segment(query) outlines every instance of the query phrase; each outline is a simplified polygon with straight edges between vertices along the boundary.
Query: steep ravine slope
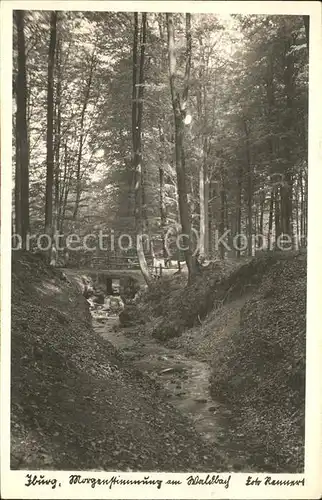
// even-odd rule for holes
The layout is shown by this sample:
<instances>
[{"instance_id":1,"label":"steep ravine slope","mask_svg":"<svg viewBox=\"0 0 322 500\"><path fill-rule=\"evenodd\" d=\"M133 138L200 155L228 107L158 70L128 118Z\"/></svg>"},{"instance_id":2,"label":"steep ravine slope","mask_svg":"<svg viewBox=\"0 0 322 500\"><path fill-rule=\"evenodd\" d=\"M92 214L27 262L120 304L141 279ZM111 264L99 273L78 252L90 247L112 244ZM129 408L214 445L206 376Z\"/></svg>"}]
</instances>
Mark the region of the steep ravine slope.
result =
<instances>
[{"instance_id":1,"label":"steep ravine slope","mask_svg":"<svg viewBox=\"0 0 322 500\"><path fill-rule=\"evenodd\" d=\"M73 286L57 272L47 267L40 258L16 252L13 257L12 294L12 349L11 468L53 469L150 470L184 471L191 470L227 470L227 466L214 448L201 439L199 434L194 431L191 421L183 416L165 401L163 393L155 383L132 369L110 344L93 331L86 301Z\"/></svg>"},{"instance_id":2,"label":"steep ravine slope","mask_svg":"<svg viewBox=\"0 0 322 500\"><path fill-rule=\"evenodd\" d=\"M240 464L244 470L282 472L303 472L304 462L305 358L306 333L306 252L264 252L254 258L234 264L227 261L217 263L213 269L205 270L192 286L188 288L179 280L165 280L156 287L155 291L146 295L140 305L142 318L150 315L145 327L147 335L153 335L162 341L164 345L202 362L208 363L211 368L210 392L214 402L223 404L226 409L223 424L225 430L219 445L225 452L229 463Z\"/></svg>"}]
</instances>

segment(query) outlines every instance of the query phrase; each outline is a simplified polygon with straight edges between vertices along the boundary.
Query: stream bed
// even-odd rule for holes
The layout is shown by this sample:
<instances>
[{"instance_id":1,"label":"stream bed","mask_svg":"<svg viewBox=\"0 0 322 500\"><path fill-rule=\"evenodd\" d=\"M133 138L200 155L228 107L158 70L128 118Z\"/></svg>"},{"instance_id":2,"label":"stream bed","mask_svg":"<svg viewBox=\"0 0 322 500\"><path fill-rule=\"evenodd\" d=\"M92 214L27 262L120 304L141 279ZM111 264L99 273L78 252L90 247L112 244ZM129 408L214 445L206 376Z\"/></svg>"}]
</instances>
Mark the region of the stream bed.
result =
<instances>
[{"instance_id":1,"label":"stream bed","mask_svg":"<svg viewBox=\"0 0 322 500\"><path fill-rule=\"evenodd\" d=\"M196 429L207 442L220 444L224 436L224 425L225 415L229 411L220 404L212 400L209 391L209 384L210 368L208 363L187 356L178 349L173 349L165 346L148 336L131 334L130 329L120 328L118 316L108 316L104 319L95 317L95 311L92 311L93 321L93 329L107 340L121 352L123 357L128 359L133 367L139 370L157 382L164 390L165 398L182 413L190 417Z\"/></svg>"}]
</instances>

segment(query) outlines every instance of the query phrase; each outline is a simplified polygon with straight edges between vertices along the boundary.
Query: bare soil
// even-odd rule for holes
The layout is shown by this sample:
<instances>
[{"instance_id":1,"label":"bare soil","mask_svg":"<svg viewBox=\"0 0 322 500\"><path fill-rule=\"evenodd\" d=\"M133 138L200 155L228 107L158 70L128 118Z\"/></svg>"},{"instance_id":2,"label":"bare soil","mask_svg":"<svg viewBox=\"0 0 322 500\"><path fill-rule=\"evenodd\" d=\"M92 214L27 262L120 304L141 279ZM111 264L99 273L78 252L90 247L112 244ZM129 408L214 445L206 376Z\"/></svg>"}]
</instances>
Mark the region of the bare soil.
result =
<instances>
[{"instance_id":1,"label":"bare soil","mask_svg":"<svg viewBox=\"0 0 322 500\"><path fill-rule=\"evenodd\" d=\"M23 254L15 254L13 262L12 304L11 469L28 469L149 471L187 471L191 470L218 471L227 470L227 465L217 449L194 428L193 421L178 410L165 396L163 388L133 365L132 361L121 355L110 342L93 330L87 302L77 289L58 272L47 267L40 258Z\"/></svg>"}]
</instances>

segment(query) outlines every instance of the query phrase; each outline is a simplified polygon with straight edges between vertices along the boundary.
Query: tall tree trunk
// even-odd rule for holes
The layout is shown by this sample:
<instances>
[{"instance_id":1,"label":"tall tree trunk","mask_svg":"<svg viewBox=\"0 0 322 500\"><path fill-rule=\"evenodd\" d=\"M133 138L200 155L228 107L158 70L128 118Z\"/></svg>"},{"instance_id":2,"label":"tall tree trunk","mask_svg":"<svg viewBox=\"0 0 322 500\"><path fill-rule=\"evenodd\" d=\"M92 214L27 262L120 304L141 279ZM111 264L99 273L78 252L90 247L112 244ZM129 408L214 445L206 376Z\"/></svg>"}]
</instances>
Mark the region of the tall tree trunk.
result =
<instances>
[{"instance_id":1,"label":"tall tree trunk","mask_svg":"<svg viewBox=\"0 0 322 500\"><path fill-rule=\"evenodd\" d=\"M188 282L190 283L195 279L197 267L192 252L191 216L188 201L186 179L185 154L184 145L184 131L187 108L190 78L191 60L191 18L190 14L186 14L186 39L185 72L182 96L176 86L176 58L173 16L170 12L166 14L167 21L168 43L169 72L170 82L171 97L174 116L175 134L175 153L178 193L179 208L182 233L188 240L183 248L188 270Z\"/></svg>"},{"instance_id":2,"label":"tall tree trunk","mask_svg":"<svg viewBox=\"0 0 322 500\"><path fill-rule=\"evenodd\" d=\"M272 188L271 192L270 201L269 213L268 230L268 236L267 249L270 250L271 250L272 233L273 225L273 219L274 199L274 191Z\"/></svg>"},{"instance_id":3,"label":"tall tree trunk","mask_svg":"<svg viewBox=\"0 0 322 500\"><path fill-rule=\"evenodd\" d=\"M24 11L15 11L15 19L17 28L18 48L18 67L16 91L17 104L16 123L17 156L16 163L17 167L16 190L16 209L18 209L16 213L17 220L15 226L21 230L22 247L26 249L26 241L29 230L29 151L27 121L27 90L26 67L25 37L24 34ZM17 195L20 190L20 196Z\"/></svg>"},{"instance_id":4,"label":"tall tree trunk","mask_svg":"<svg viewBox=\"0 0 322 500\"><path fill-rule=\"evenodd\" d=\"M224 189L224 230L229 231L227 237L227 241L226 239L229 249L230 250L226 250L227 258L231 257L232 240L231 233L230 215L228 199L228 194L225 177L224 178L224 185L223 183Z\"/></svg>"},{"instance_id":5,"label":"tall tree trunk","mask_svg":"<svg viewBox=\"0 0 322 500\"><path fill-rule=\"evenodd\" d=\"M59 209L58 216L59 226L59 230L62 234L63 231L64 225L64 217L66 208L67 200L65 201L65 196L67 189L67 185L68 163L68 149L67 142L65 142L64 147L64 170L62 179L59 185L60 190L59 191Z\"/></svg>"},{"instance_id":6,"label":"tall tree trunk","mask_svg":"<svg viewBox=\"0 0 322 500\"><path fill-rule=\"evenodd\" d=\"M204 215L205 225L204 246L204 254L206 258L209 256L209 178L207 166L206 161L204 170L205 175L204 184Z\"/></svg>"},{"instance_id":7,"label":"tall tree trunk","mask_svg":"<svg viewBox=\"0 0 322 500\"><path fill-rule=\"evenodd\" d=\"M274 202L275 208L275 218L274 216L275 224L275 245L277 245L278 239L281 234L280 212L280 204L279 187L276 187L275 190Z\"/></svg>"},{"instance_id":8,"label":"tall tree trunk","mask_svg":"<svg viewBox=\"0 0 322 500\"><path fill-rule=\"evenodd\" d=\"M304 226L304 193L303 178L301 170L299 173L299 178L300 198L300 245L303 246L303 239L305 229Z\"/></svg>"},{"instance_id":9,"label":"tall tree trunk","mask_svg":"<svg viewBox=\"0 0 322 500\"><path fill-rule=\"evenodd\" d=\"M293 180L288 170L285 173L284 180L283 184L280 189L281 195L281 212L280 216L281 220L281 230L282 234L289 235L287 236L292 237L292 196Z\"/></svg>"},{"instance_id":10,"label":"tall tree trunk","mask_svg":"<svg viewBox=\"0 0 322 500\"><path fill-rule=\"evenodd\" d=\"M220 216L219 233L220 237L224 234L225 230L225 192L224 185L223 174L221 174L221 178L220 199ZM220 255L221 259L225 259L225 250L226 252L225 246L221 243L220 250Z\"/></svg>"},{"instance_id":11,"label":"tall tree trunk","mask_svg":"<svg viewBox=\"0 0 322 500\"><path fill-rule=\"evenodd\" d=\"M168 257L166 246L165 237L165 232L167 219L166 215L165 194L165 185L164 162L165 162L164 153L165 143L164 132L162 129L160 122L159 124L159 135L161 147L160 157L159 174L159 199L160 221L161 231L162 245L163 257L166 258Z\"/></svg>"},{"instance_id":12,"label":"tall tree trunk","mask_svg":"<svg viewBox=\"0 0 322 500\"><path fill-rule=\"evenodd\" d=\"M66 181L65 187L62 200L61 218L60 231L62 233L64 233L64 228L65 218L67 207L68 197L71 185L71 184L73 173L71 168L69 172L68 178Z\"/></svg>"},{"instance_id":13,"label":"tall tree trunk","mask_svg":"<svg viewBox=\"0 0 322 500\"><path fill-rule=\"evenodd\" d=\"M228 230L229 228L229 213L228 202L228 198L227 191L225 183L226 184L224 181L224 200L225 218L225 230Z\"/></svg>"},{"instance_id":14,"label":"tall tree trunk","mask_svg":"<svg viewBox=\"0 0 322 500\"><path fill-rule=\"evenodd\" d=\"M142 170L141 181L141 193L142 203L142 219L143 231L145 232L149 232L148 210L147 208L148 204L148 198L147 194L146 185L147 170L146 165L142 158L142 154L141 157Z\"/></svg>"},{"instance_id":15,"label":"tall tree trunk","mask_svg":"<svg viewBox=\"0 0 322 500\"><path fill-rule=\"evenodd\" d=\"M47 139L46 143L47 147L47 153L46 162L47 166L46 175L46 190L45 213L45 232L52 236L53 226L52 228L53 220L53 190L54 168L53 122L54 116L54 70L56 41L56 35L57 13L56 11L52 11L50 21L50 37L48 59L48 73L47 96Z\"/></svg>"},{"instance_id":16,"label":"tall tree trunk","mask_svg":"<svg viewBox=\"0 0 322 500\"><path fill-rule=\"evenodd\" d=\"M162 250L163 258L166 259L169 257L166 245L165 237L167 220L167 214L165 198L166 193L165 186L165 165L167 160L165 150L166 150L165 133L163 126L166 120L164 115L161 120L160 117L158 124L160 147L159 160L160 158L159 173L159 200L160 220L160 224L162 244ZM163 75L167 70L167 51L165 43L164 28L164 21L163 14L159 12L158 19L159 33L161 45L160 71Z\"/></svg>"},{"instance_id":17,"label":"tall tree trunk","mask_svg":"<svg viewBox=\"0 0 322 500\"><path fill-rule=\"evenodd\" d=\"M294 159L292 153L294 145L294 140L291 134L284 139L284 152L285 167L283 173L283 182L281 186L281 231L291 239L293 235L292 220L292 199ZM294 57L290 50L293 42L292 34L289 31L284 41L284 65L283 80L285 88L286 98L286 104L284 124L285 130L287 131L291 130L294 122L297 118L294 113L295 88L294 83Z\"/></svg>"},{"instance_id":18,"label":"tall tree trunk","mask_svg":"<svg viewBox=\"0 0 322 500\"><path fill-rule=\"evenodd\" d=\"M204 143L203 152L203 157L201 161L199 172L199 194L200 216L200 231L199 235L200 241L200 257L207 257L209 253L209 214L208 210L209 198L209 181L207 169L207 159L206 146Z\"/></svg>"},{"instance_id":19,"label":"tall tree trunk","mask_svg":"<svg viewBox=\"0 0 322 500\"><path fill-rule=\"evenodd\" d=\"M18 122L17 115L16 111L15 120L15 155L16 153L15 162L15 233L21 236L21 222L22 224L21 215L21 179L20 150L19 152L20 146L20 141L18 128L17 123ZM16 95L16 101L17 99L17 93Z\"/></svg>"},{"instance_id":20,"label":"tall tree trunk","mask_svg":"<svg viewBox=\"0 0 322 500\"><path fill-rule=\"evenodd\" d=\"M189 208L191 220L191 225L193 229L194 225L195 217L197 215L198 218L198 214L196 214L196 204L197 196L195 187L195 180L194 178L191 174L188 178L188 183L187 194L189 202Z\"/></svg>"},{"instance_id":21,"label":"tall tree trunk","mask_svg":"<svg viewBox=\"0 0 322 500\"><path fill-rule=\"evenodd\" d=\"M74 209L73 216L73 220L77 219L81 194L81 168L83 151L84 143L85 132L84 127L84 123L92 85L93 75L95 67L96 61L96 56L95 54L96 50L94 47L91 57L88 79L86 85L84 99L80 119L80 132L78 150L77 156L76 173L76 196Z\"/></svg>"},{"instance_id":22,"label":"tall tree trunk","mask_svg":"<svg viewBox=\"0 0 322 500\"><path fill-rule=\"evenodd\" d=\"M264 214L265 208L266 194L263 190L261 193L260 202L260 208L259 227L259 234L262 235L263 235L263 230Z\"/></svg>"},{"instance_id":23,"label":"tall tree trunk","mask_svg":"<svg viewBox=\"0 0 322 500\"><path fill-rule=\"evenodd\" d=\"M236 233L235 237L236 247L236 258L239 259L240 257L240 241L241 229L241 213L242 193L242 189L243 169L242 164L239 165L238 172L237 190L236 205Z\"/></svg>"},{"instance_id":24,"label":"tall tree trunk","mask_svg":"<svg viewBox=\"0 0 322 500\"><path fill-rule=\"evenodd\" d=\"M202 157L200 158L199 177L199 247L200 257L207 257L209 250L209 235L208 212L209 187L208 174L208 165L207 161L208 153L208 136L201 134L202 150ZM207 96L206 87L204 83L208 69L208 64L206 68L203 43L202 38L199 38L199 49L201 54L198 78L199 78L199 86L197 89L196 97L197 101L197 115L200 128L206 129L207 125Z\"/></svg>"},{"instance_id":25,"label":"tall tree trunk","mask_svg":"<svg viewBox=\"0 0 322 500\"><path fill-rule=\"evenodd\" d=\"M308 51L309 49L309 24L310 20L309 16L305 15L303 17L303 21L305 29L306 41Z\"/></svg>"},{"instance_id":26,"label":"tall tree trunk","mask_svg":"<svg viewBox=\"0 0 322 500\"><path fill-rule=\"evenodd\" d=\"M216 222L216 190L215 186L213 182L209 182L209 193L210 197L209 204L209 250L211 258L214 258L216 254L215 236Z\"/></svg>"},{"instance_id":27,"label":"tall tree trunk","mask_svg":"<svg viewBox=\"0 0 322 500\"><path fill-rule=\"evenodd\" d=\"M295 191L295 201L296 221L296 249L300 248L299 247L300 226L299 221L299 201L300 203L299 196L299 178L298 176L296 180Z\"/></svg>"},{"instance_id":28,"label":"tall tree trunk","mask_svg":"<svg viewBox=\"0 0 322 500\"><path fill-rule=\"evenodd\" d=\"M59 187L60 179L60 158L61 136L61 67L60 69L61 61L61 47L59 42L57 43L56 60L57 84L56 88L55 111L55 150L54 154L55 158L54 181L55 188L54 207L54 223L55 231L58 231L59 225L58 215L59 213L59 197L60 185Z\"/></svg>"},{"instance_id":29,"label":"tall tree trunk","mask_svg":"<svg viewBox=\"0 0 322 500\"><path fill-rule=\"evenodd\" d=\"M253 231L252 218L252 210L253 188L253 181L252 176L253 178L251 159L250 148L249 131L246 119L244 119L243 124L244 122L245 142L245 146L247 166L247 207L248 229L247 231L248 235L248 256L252 256L252 235Z\"/></svg>"},{"instance_id":30,"label":"tall tree trunk","mask_svg":"<svg viewBox=\"0 0 322 500\"><path fill-rule=\"evenodd\" d=\"M206 229L205 206L205 181L204 162L202 161L200 166L199 173L199 194L200 216L200 229L199 236L200 242L199 246L200 252L200 256L203 257L205 256L205 239Z\"/></svg>"},{"instance_id":31,"label":"tall tree trunk","mask_svg":"<svg viewBox=\"0 0 322 500\"><path fill-rule=\"evenodd\" d=\"M138 69L138 52L139 28L138 13L134 12L134 19L133 56L132 96L132 145L133 151L132 155L133 169L135 176L135 212L136 234L136 247L140 268L147 285L150 285L152 281L144 253L143 239L144 229L142 191L142 129L143 107L143 100L145 79L144 74L145 51L146 41L147 17L147 13L142 13L141 32L141 42L139 64Z\"/></svg>"},{"instance_id":32,"label":"tall tree trunk","mask_svg":"<svg viewBox=\"0 0 322 500\"><path fill-rule=\"evenodd\" d=\"M230 249L228 252L228 258L234 258L236 255L236 251L234 247L234 245L233 238L236 233L236 215L232 210L229 215L229 222L228 227L230 231L228 235L228 244Z\"/></svg>"},{"instance_id":33,"label":"tall tree trunk","mask_svg":"<svg viewBox=\"0 0 322 500\"><path fill-rule=\"evenodd\" d=\"M269 155L271 166L271 176L273 177L277 173L275 164L276 158L276 152L275 129L276 125L273 111L276 105L274 81L274 60L271 52L268 57L268 59L266 89L267 105L267 122L269 126L267 140L268 155ZM280 229L279 210L278 187L271 185L271 191L269 212L268 237L268 250L273 250L273 220L275 224L275 244L276 242L276 231L279 236ZM275 212L273 211L275 206Z\"/></svg>"},{"instance_id":34,"label":"tall tree trunk","mask_svg":"<svg viewBox=\"0 0 322 500\"><path fill-rule=\"evenodd\" d=\"M308 234L307 230L308 216L308 174L306 170L304 177L304 238L304 245L306 248L307 244L307 238Z\"/></svg>"}]
</instances>

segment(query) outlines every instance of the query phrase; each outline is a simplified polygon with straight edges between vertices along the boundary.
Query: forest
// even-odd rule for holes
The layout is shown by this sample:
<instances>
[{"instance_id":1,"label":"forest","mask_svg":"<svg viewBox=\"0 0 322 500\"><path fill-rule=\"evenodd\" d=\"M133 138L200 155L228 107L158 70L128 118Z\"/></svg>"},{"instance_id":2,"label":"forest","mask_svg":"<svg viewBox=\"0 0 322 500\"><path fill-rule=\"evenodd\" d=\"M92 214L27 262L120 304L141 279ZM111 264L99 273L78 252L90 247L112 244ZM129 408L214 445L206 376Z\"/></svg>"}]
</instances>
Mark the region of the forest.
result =
<instances>
[{"instance_id":1,"label":"forest","mask_svg":"<svg viewBox=\"0 0 322 500\"><path fill-rule=\"evenodd\" d=\"M110 12L14 11L14 34L13 113L15 180L13 216L13 233L21 236L20 244L25 247L27 235L56 235L66 244L66 234L77 233L81 237L101 230L130 235L148 235L153 244L152 253L158 257L176 257L175 242L180 234L187 240L181 245L191 280L196 273L196 260L235 258L254 255L258 250L306 247L308 178L307 167L308 45L309 41L308 16L260 16ZM142 243L136 249L146 281L151 280ZM99 251L93 243L88 254Z\"/></svg>"},{"instance_id":2,"label":"forest","mask_svg":"<svg viewBox=\"0 0 322 500\"><path fill-rule=\"evenodd\" d=\"M306 353L306 282L307 260L309 15L256 15L165 12L130 12L15 10L13 14L12 136L13 140L11 370L11 468L28 470L173 471L300 473L304 472Z\"/></svg>"}]
</instances>

